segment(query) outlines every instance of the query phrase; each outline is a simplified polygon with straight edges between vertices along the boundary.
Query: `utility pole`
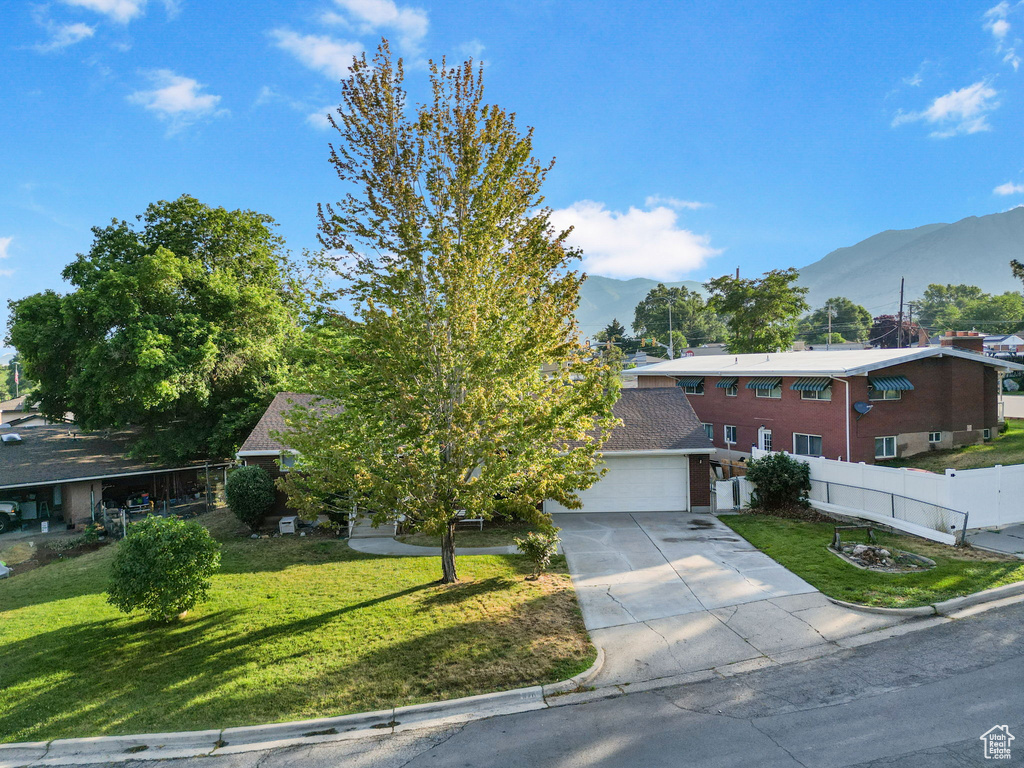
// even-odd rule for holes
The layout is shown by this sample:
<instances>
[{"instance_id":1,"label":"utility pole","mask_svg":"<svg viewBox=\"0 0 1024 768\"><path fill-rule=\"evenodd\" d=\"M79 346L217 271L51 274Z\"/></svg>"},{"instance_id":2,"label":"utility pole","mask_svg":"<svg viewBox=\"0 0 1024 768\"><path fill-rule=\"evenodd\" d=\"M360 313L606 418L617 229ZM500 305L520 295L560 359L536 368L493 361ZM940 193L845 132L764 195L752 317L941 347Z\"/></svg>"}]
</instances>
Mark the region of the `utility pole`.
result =
<instances>
[{"instance_id":1,"label":"utility pole","mask_svg":"<svg viewBox=\"0 0 1024 768\"><path fill-rule=\"evenodd\" d=\"M669 311L669 344L668 349L669 359L674 359L674 341L673 334L672 317L671 294L670 295L670 301L668 309Z\"/></svg>"},{"instance_id":2,"label":"utility pole","mask_svg":"<svg viewBox=\"0 0 1024 768\"><path fill-rule=\"evenodd\" d=\"M904 291L905 278L901 278L900 299L897 326L897 348L902 348L903 324Z\"/></svg>"},{"instance_id":3,"label":"utility pole","mask_svg":"<svg viewBox=\"0 0 1024 768\"><path fill-rule=\"evenodd\" d=\"M14 363L14 379L16 391L15 394L16 399L19 395L20 387L20 383L19 370L18 368L19 364L16 360Z\"/></svg>"},{"instance_id":4,"label":"utility pole","mask_svg":"<svg viewBox=\"0 0 1024 768\"><path fill-rule=\"evenodd\" d=\"M828 318L828 334L826 344L826 351L830 351L830 346L832 331L832 320L837 314L835 309L830 304L826 304L826 310Z\"/></svg>"},{"instance_id":5,"label":"utility pole","mask_svg":"<svg viewBox=\"0 0 1024 768\"><path fill-rule=\"evenodd\" d=\"M913 315L915 307L915 302L908 302L907 306L908 312L908 347L913 345L910 334L911 334L913 323Z\"/></svg>"}]
</instances>

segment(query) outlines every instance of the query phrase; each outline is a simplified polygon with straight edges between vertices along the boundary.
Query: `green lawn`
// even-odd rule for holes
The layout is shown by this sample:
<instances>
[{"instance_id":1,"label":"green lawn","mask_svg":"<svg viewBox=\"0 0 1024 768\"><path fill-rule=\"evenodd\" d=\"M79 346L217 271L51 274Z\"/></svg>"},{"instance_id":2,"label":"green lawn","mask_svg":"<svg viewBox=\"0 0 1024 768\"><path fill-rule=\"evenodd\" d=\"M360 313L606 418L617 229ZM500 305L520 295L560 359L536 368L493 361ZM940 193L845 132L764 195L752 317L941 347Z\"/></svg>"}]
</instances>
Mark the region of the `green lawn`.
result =
<instances>
[{"instance_id":1,"label":"green lawn","mask_svg":"<svg viewBox=\"0 0 1024 768\"><path fill-rule=\"evenodd\" d=\"M878 466L897 467L913 467L942 474L946 468L959 469L966 469L990 467L1000 464L1007 465L1024 463L1024 419L1007 419L1008 431L1001 435L997 435L990 441L985 443L952 450L933 451L906 458L879 462Z\"/></svg>"},{"instance_id":2,"label":"green lawn","mask_svg":"<svg viewBox=\"0 0 1024 768\"><path fill-rule=\"evenodd\" d=\"M757 514L722 515L720 520L761 550L827 595L845 601L883 607L908 607L926 605L990 588L1024 580L1024 561L969 548L955 548L916 538L876 533L879 544L926 556L936 562L936 568L923 572L900 574L887 574L861 570L845 562L826 549L832 538L834 526L828 523L812 523ZM843 539L866 541L866 533L858 532Z\"/></svg>"},{"instance_id":3,"label":"green lawn","mask_svg":"<svg viewBox=\"0 0 1024 768\"><path fill-rule=\"evenodd\" d=\"M254 540L238 535L236 522L224 511L207 516L208 525L224 543L221 572L215 577L211 600L169 627L121 614L106 603L103 592L114 546L0 581L0 742L223 727L344 714L562 680L587 668L595 658L561 557L550 574L536 582L523 581L530 568L524 557L459 557L461 584L447 587L436 584L441 569L438 558L386 558L353 552L344 542L331 539L288 537Z\"/></svg>"},{"instance_id":4,"label":"green lawn","mask_svg":"<svg viewBox=\"0 0 1024 768\"><path fill-rule=\"evenodd\" d=\"M485 522L482 530L474 527L461 526L457 529L455 539L457 549L461 547L490 547L515 545L515 537L523 537L527 532L537 530L536 526L526 523L517 522L511 523L493 523ZM440 547L441 536L433 536L423 533L415 533L397 537L399 541L413 545L433 547Z\"/></svg>"}]
</instances>

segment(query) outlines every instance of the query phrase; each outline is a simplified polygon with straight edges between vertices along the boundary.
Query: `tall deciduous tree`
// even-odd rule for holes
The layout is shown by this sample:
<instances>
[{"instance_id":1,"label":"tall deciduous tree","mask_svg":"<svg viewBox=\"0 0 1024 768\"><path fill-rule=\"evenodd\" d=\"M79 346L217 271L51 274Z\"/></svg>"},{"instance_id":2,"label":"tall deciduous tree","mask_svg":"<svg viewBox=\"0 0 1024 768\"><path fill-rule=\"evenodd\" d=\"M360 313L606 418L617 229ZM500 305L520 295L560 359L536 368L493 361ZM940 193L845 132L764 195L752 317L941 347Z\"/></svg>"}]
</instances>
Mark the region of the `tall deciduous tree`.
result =
<instances>
[{"instance_id":1,"label":"tall deciduous tree","mask_svg":"<svg viewBox=\"0 0 1024 768\"><path fill-rule=\"evenodd\" d=\"M792 345L797 329L797 318L809 308L804 298L809 289L793 285L799 276L798 270L790 268L785 270L771 270L758 279L744 279L726 275L712 280L705 284L710 293L709 305L716 311L728 316L729 352L744 353L773 352L787 349Z\"/></svg>"},{"instance_id":2,"label":"tall deciduous tree","mask_svg":"<svg viewBox=\"0 0 1024 768\"><path fill-rule=\"evenodd\" d=\"M323 343L323 359L357 360L359 376L323 366L309 378L308 387L335 405L329 413L295 409L289 417L288 443L300 452L299 472L290 472L285 490L306 514L321 511L323 500L343 490L355 494L377 523L402 517L409 524L442 536L442 581L456 581L455 526L460 516L490 518L498 505L535 521L551 523L538 509L544 498L579 506L574 492L597 480L596 454L614 423L610 409L617 395L617 367L604 355L589 356L580 347L574 317L582 276L569 268L580 255L564 246L567 233L553 232L540 190L548 168L532 156L532 132L519 130L511 113L482 101L482 69L430 64L431 101L414 107L408 105L401 59L394 63L386 41L372 60L357 58L342 86L342 103L333 121L341 141L332 147L331 162L349 191L340 202L321 208L321 243L342 257L335 265L348 282L343 291L356 307L358 345ZM543 363L555 363L552 378L540 375Z\"/></svg>"},{"instance_id":3,"label":"tall deciduous tree","mask_svg":"<svg viewBox=\"0 0 1024 768\"><path fill-rule=\"evenodd\" d=\"M688 343L697 345L725 340L727 333L726 325L700 294L683 287L667 287L660 283L638 304L634 311L633 329L639 337L652 336L668 344L670 320L669 311L671 307L671 328L681 335L677 340L681 340L684 346ZM681 346L676 342L677 351Z\"/></svg>"},{"instance_id":4,"label":"tall deciduous tree","mask_svg":"<svg viewBox=\"0 0 1024 768\"><path fill-rule=\"evenodd\" d=\"M916 303L920 323L934 332L946 330L968 330L975 329L992 334L1016 332L1024 326L1024 297L1021 293L1009 291L998 295L985 294L979 287L967 285L947 285L933 284L928 286L921 300Z\"/></svg>"},{"instance_id":5,"label":"tall deciduous tree","mask_svg":"<svg viewBox=\"0 0 1024 768\"><path fill-rule=\"evenodd\" d=\"M838 337L843 340L858 341L866 340L872 323L872 318L867 309L844 297L834 297L826 301L825 305L815 310L801 320L799 324L799 334L805 340L811 343L825 342L829 332L829 314L832 313L831 322L834 343Z\"/></svg>"},{"instance_id":6,"label":"tall deciduous tree","mask_svg":"<svg viewBox=\"0 0 1024 768\"><path fill-rule=\"evenodd\" d=\"M83 429L141 427L135 451L174 460L201 455L228 456L253 426L287 374L287 350L298 334L300 315L299 292L291 280L282 241L273 231L273 219L254 212L210 207L187 195L176 200L151 204L139 219L141 227L115 219L109 226L94 228L94 246L62 271L75 290L63 296L49 290L11 303L9 338L22 356L26 374L38 381L37 394L47 415L60 415L71 410Z\"/></svg>"}]
</instances>

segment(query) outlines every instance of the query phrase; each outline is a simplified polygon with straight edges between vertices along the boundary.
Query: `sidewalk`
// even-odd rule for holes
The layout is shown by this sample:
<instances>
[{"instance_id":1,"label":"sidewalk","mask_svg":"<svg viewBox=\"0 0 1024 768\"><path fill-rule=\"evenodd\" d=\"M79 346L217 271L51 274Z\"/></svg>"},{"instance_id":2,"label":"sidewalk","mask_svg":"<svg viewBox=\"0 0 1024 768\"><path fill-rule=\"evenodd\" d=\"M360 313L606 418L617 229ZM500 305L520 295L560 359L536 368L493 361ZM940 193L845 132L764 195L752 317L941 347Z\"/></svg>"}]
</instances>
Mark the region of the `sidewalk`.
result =
<instances>
[{"instance_id":1,"label":"sidewalk","mask_svg":"<svg viewBox=\"0 0 1024 768\"><path fill-rule=\"evenodd\" d=\"M605 652L605 666L592 683L597 686L636 683L740 663L756 666L787 662L825 651L844 638L889 627L904 621L906 617L863 613L834 604L820 592L758 550L712 516L680 513L638 513L630 514L561 514L556 519L587 628L595 644Z\"/></svg>"}]
</instances>

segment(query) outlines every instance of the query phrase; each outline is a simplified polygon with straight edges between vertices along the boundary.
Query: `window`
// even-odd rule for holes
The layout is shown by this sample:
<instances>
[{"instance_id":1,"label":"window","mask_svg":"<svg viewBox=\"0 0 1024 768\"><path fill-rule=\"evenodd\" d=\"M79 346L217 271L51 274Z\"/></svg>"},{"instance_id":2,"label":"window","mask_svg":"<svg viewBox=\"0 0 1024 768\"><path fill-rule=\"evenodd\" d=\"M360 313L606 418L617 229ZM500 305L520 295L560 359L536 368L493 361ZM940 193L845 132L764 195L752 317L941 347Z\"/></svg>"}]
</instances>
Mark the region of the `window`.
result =
<instances>
[{"instance_id":1,"label":"window","mask_svg":"<svg viewBox=\"0 0 1024 768\"><path fill-rule=\"evenodd\" d=\"M894 458L896 455L896 445L894 436L886 437L875 437L875 458Z\"/></svg>"},{"instance_id":2,"label":"window","mask_svg":"<svg viewBox=\"0 0 1024 768\"><path fill-rule=\"evenodd\" d=\"M940 443L942 439L942 432L929 432L928 437L928 443Z\"/></svg>"},{"instance_id":3,"label":"window","mask_svg":"<svg viewBox=\"0 0 1024 768\"><path fill-rule=\"evenodd\" d=\"M714 428L713 424L709 423L703 423L702 426L709 440L714 440Z\"/></svg>"},{"instance_id":4,"label":"window","mask_svg":"<svg viewBox=\"0 0 1024 768\"><path fill-rule=\"evenodd\" d=\"M727 444L737 444L737 426L727 425L724 428L724 439Z\"/></svg>"},{"instance_id":5,"label":"window","mask_svg":"<svg viewBox=\"0 0 1024 768\"><path fill-rule=\"evenodd\" d=\"M902 390L879 390L869 386L869 400L873 401L894 400L900 400L902 395Z\"/></svg>"},{"instance_id":6,"label":"window","mask_svg":"<svg viewBox=\"0 0 1024 768\"><path fill-rule=\"evenodd\" d=\"M822 436L794 433L794 454L806 456L822 456Z\"/></svg>"},{"instance_id":7,"label":"window","mask_svg":"<svg viewBox=\"0 0 1024 768\"><path fill-rule=\"evenodd\" d=\"M818 391L801 391L801 399L806 400L812 400L831 401L832 397L832 390L831 386L830 386Z\"/></svg>"},{"instance_id":8,"label":"window","mask_svg":"<svg viewBox=\"0 0 1024 768\"><path fill-rule=\"evenodd\" d=\"M295 454L288 452L283 452L280 456L280 468L282 472L288 472L293 468L296 458Z\"/></svg>"},{"instance_id":9,"label":"window","mask_svg":"<svg viewBox=\"0 0 1024 768\"><path fill-rule=\"evenodd\" d=\"M991 438L991 429L989 428L985 428L987 429L983 429L983 439L986 440L990 440Z\"/></svg>"},{"instance_id":10,"label":"window","mask_svg":"<svg viewBox=\"0 0 1024 768\"><path fill-rule=\"evenodd\" d=\"M704 385L702 380L700 383L683 385L682 388L687 395L704 395Z\"/></svg>"},{"instance_id":11,"label":"window","mask_svg":"<svg viewBox=\"0 0 1024 768\"><path fill-rule=\"evenodd\" d=\"M736 397L738 394L738 387L735 383L725 389L725 395L728 397Z\"/></svg>"},{"instance_id":12,"label":"window","mask_svg":"<svg viewBox=\"0 0 1024 768\"><path fill-rule=\"evenodd\" d=\"M780 399L782 396L782 388L781 383L770 389L763 389L759 388L755 390L756 397L761 398Z\"/></svg>"}]
</instances>

